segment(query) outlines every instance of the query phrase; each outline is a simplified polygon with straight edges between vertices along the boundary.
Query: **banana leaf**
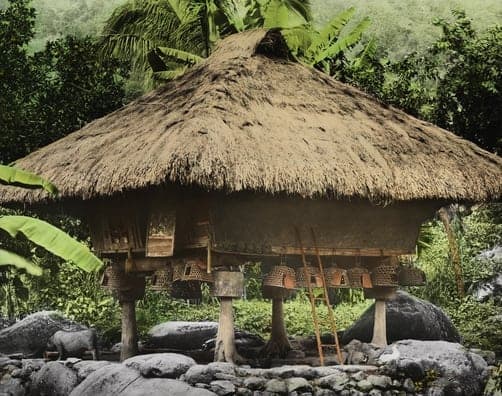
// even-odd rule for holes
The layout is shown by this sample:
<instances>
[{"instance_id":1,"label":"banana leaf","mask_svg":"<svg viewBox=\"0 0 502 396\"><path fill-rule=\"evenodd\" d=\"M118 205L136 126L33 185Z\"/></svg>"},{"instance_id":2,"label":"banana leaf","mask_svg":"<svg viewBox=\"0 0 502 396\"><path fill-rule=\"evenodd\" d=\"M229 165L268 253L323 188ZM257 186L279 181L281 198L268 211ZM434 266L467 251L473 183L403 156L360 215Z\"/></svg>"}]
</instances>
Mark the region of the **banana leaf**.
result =
<instances>
[{"instance_id":1,"label":"banana leaf","mask_svg":"<svg viewBox=\"0 0 502 396\"><path fill-rule=\"evenodd\" d=\"M39 176L29 172L10 166L0 165L0 183L5 184L31 188L41 188L45 190L54 195L58 192L56 187L53 184Z\"/></svg>"},{"instance_id":2,"label":"banana leaf","mask_svg":"<svg viewBox=\"0 0 502 396\"><path fill-rule=\"evenodd\" d=\"M102 261L91 252L87 246L77 241L61 230L42 220L37 219L25 216L2 216L0 219L0 229L2 229L14 237L20 232L29 240L67 261L71 261L76 266L88 272L96 271L100 269L103 265Z\"/></svg>"},{"instance_id":3,"label":"banana leaf","mask_svg":"<svg viewBox=\"0 0 502 396\"><path fill-rule=\"evenodd\" d=\"M0 266L4 266L11 265L24 270L33 275L40 276L42 273L42 268L23 257L11 252L1 249L0 250Z\"/></svg>"}]
</instances>

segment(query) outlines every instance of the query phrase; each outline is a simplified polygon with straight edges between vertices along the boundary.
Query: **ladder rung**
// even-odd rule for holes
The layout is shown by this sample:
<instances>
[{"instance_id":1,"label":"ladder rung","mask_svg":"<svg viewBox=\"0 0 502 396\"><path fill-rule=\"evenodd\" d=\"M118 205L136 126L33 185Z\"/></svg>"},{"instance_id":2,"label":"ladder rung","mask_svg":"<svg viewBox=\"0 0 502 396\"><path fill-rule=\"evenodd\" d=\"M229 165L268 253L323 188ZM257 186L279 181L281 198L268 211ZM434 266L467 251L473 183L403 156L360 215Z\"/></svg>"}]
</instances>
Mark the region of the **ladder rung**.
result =
<instances>
[{"instance_id":1,"label":"ladder rung","mask_svg":"<svg viewBox=\"0 0 502 396\"><path fill-rule=\"evenodd\" d=\"M326 347L336 347L336 344L321 344L321 346Z\"/></svg>"}]
</instances>

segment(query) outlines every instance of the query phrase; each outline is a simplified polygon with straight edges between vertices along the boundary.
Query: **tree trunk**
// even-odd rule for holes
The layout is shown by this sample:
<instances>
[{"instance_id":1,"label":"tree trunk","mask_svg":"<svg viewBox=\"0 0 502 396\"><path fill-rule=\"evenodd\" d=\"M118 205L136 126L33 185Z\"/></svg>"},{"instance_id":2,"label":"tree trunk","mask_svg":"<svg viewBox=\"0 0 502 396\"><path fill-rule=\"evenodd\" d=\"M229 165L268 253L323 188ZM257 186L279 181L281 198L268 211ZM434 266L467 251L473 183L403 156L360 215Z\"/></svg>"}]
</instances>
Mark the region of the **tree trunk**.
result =
<instances>
[{"instance_id":1,"label":"tree trunk","mask_svg":"<svg viewBox=\"0 0 502 396\"><path fill-rule=\"evenodd\" d=\"M232 298L228 297L220 297L220 310L219 323L215 348L215 355L214 360L220 362L236 363L241 359L236 350L235 344L234 325L233 313Z\"/></svg>"},{"instance_id":2,"label":"tree trunk","mask_svg":"<svg viewBox=\"0 0 502 396\"><path fill-rule=\"evenodd\" d=\"M444 226L447 235L449 247L450 255L455 275L458 295L462 298L465 297L464 283L461 264L461 260L457 240L453 228L451 227L449 214L445 208L441 208L439 211L439 216Z\"/></svg>"},{"instance_id":3,"label":"tree trunk","mask_svg":"<svg viewBox=\"0 0 502 396\"><path fill-rule=\"evenodd\" d=\"M270 339L264 347L262 351L262 355L269 357L279 357L284 358L291 349L291 346L287 334L284 320L283 303L283 298L272 298L272 326Z\"/></svg>"},{"instance_id":4,"label":"tree trunk","mask_svg":"<svg viewBox=\"0 0 502 396\"><path fill-rule=\"evenodd\" d=\"M371 342L373 344L383 347L387 346L386 325L386 308L385 304L386 304L385 300L380 299L376 299L375 304L374 326L373 333L373 338Z\"/></svg>"},{"instance_id":5,"label":"tree trunk","mask_svg":"<svg viewBox=\"0 0 502 396\"><path fill-rule=\"evenodd\" d=\"M120 360L122 361L138 354L138 346L137 329L135 309L136 300L130 300L126 301L120 301L121 306L122 310L122 328L121 339L122 343Z\"/></svg>"}]
</instances>

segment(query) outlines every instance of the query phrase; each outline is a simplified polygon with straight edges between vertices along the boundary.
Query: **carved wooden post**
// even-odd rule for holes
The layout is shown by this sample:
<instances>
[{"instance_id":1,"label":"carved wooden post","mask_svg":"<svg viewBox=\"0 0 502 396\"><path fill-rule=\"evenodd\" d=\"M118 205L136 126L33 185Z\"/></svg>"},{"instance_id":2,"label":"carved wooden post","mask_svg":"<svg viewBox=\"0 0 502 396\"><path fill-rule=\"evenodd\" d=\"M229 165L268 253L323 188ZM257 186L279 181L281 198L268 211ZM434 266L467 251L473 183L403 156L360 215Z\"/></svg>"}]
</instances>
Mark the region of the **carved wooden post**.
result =
<instances>
[{"instance_id":1,"label":"carved wooden post","mask_svg":"<svg viewBox=\"0 0 502 396\"><path fill-rule=\"evenodd\" d=\"M125 265L115 262L105 270L104 276L102 282L103 287L111 291L114 297L119 301L121 308L121 318L122 322L121 329L121 340L122 344L120 357L121 361L138 354L138 343L135 309L136 300L140 299L144 295L145 289L145 278L132 274L125 273Z\"/></svg>"},{"instance_id":2,"label":"carved wooden post","mask_svg":"<svg viewBox=\"0 0 502 396\"><path fill-rule=\"evenodd\" d=\"M387 346L386 323L386 303L384 299L376 299L375 304L374 324L373 333L373 337L371 343L381 347Z\"/></svg>"},{"instance_id":3,"label":"carved wooden post","mask_svg":"<svg viewBox=\"0 0 502 396\"><path fill-rule=\"evenodd\" d=\"M232 300L235 298L241 297L243 293L244 277L242 272L216 271L214 274L214 295L220 297L220 313L218 330L215 348L215 361L235 363L243 359L238 354L235 345L234 324Z\"/></svg>"},{"instance_id":4,"label":"carved wooden post","mask_svg":"<svg viewBox=\"0 0 502 396\"><path fill-rule=\"evenodd\" d=\"M122 344L121 351L120 360L123 361L138 354L138 347L137 326L135 309L136 301L132 299L133 300L120 300L120 303L122 311L122 316L121 339Z\"/></svg>"}]
</instances>

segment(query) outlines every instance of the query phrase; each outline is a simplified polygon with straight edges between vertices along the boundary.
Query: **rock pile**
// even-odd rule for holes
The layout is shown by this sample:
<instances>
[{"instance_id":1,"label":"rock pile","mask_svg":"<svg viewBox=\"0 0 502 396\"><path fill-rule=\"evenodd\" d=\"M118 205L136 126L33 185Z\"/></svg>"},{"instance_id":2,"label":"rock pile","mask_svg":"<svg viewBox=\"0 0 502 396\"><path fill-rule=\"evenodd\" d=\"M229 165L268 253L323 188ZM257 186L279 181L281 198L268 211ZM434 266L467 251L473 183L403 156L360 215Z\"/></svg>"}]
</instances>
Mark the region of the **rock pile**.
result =
<instances>
[{"instance_id":1,"label":"rock pile","mask_svg":"<svg viewBox=\"0 0 502 396\"><path fill-rule=\"evenodd\" d=\"M16 360L0 356L0 394L20 396L27 395L84 396L164 394L186 396L232 395L253 396L296 395L311 396L343 395L368 396L417 395L460 395L472 396L481 394L488 375L488 365L482 357L467 350L458 344L439 341L417 341L408 340L398 342L383 349L355 341L346 347L347 357L366 361L365 365L348 364L343 366L315 367L304 365L280 366L267 369L237 366L227 363L196 364L195 360L183 355L164 353L137 356L120 363L71 359L46 363L40 359Z\"/></svg>"}]
</instances>

